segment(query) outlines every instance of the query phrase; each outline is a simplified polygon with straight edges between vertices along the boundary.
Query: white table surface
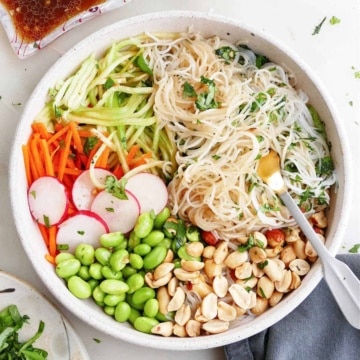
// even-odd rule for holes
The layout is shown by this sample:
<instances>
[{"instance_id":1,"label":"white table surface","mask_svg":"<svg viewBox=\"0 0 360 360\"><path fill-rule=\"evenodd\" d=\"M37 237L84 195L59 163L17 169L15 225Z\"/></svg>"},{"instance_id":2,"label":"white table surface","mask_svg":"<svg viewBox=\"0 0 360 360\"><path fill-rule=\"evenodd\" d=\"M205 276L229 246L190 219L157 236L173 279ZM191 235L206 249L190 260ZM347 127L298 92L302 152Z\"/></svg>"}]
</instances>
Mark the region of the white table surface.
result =
<instances>
[{"instance_id":1,"label":"white table surface","mask_svg":"<svg viewBox=\"0 0 360 360\"><path fill-rule=\"evenodd\" d=\"M10 149L16 126L27 99L38 81L49 67L65 52L87 35L106 25L131 16L163 10L191 10L211 12L231 17L263 30L276 37L303 58L315 71L328 89L342 117L352 155L354 185L360 183L360 168L358 158L360 154L360 79L355 74L360 71L360 0L339 1L335 0L299 0L295 1L279 0L258 0L254 1L242 0L134 0L126 6L90 21L67 33L37 54L25 60L17 59L8 42L4 31L0 26L0 122L1 126L0 143L0 268L29 282L51 299L66 316L72 324L86 346L92 360L115 359L169 359L208 360L225 358L222 348L199 351L185 352L164 351L136 346L118 340L92 329L63 308L46 289L32 268L22 248L15 229L11 211L8 190L8 168ZM354 190L351 213L345 236L338 253L347 253L354 244L360 243L360 192ZM315 27L326 15L327 19L318 35L312 35ZM333 15L339 18L341 22L333 26L328 22ZM100 339L99 343L93 339Z\"/></svg>"}]
</instances>

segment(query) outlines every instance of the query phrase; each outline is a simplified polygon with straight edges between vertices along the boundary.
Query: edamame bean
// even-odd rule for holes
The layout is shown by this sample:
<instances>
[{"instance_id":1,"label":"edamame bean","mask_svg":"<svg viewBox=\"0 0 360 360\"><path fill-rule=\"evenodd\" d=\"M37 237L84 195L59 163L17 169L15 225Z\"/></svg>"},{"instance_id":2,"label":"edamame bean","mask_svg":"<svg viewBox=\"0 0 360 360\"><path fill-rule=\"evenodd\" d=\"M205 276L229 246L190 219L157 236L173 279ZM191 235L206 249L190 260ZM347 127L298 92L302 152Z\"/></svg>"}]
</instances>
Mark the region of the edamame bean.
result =
<instances>
[{"instance_id":1,"label":"edamame bean","mask_svg":"<svg viewBox=\"0 0 360 360\"><path fill-rule=\"evenodd\" d=\"M155 298L156 294L155 290L149 287L144 286L144 287L141 288L135 291L132 296L132 301L134 305L139 305L147 303L145 302L152 298Z\"/></svg>"},{"instance_id":2,"label":"edamame bean","mask_svg":"<svg viewBox=\"0 0 360 360\"><path fill-rule=\"evenodd\" d=\"M145 212L141 214L140 214L137 220L133 230L136 236L140 238L144 238L150 233L153 228L154 222L154 213L152 212Z\"/></svg>"},{"instance_id":3,"label":"edamame bean","mask_svg":"<svg viewBox=\"0 0 360 360\"><path fill-rule=\"evenodd\" d=\"M141 256L145 256L146 254L150 253L151 249L151 246L147 244L142 243L142 244L137 245L133 250L135 254L137 254Z\"/></svg>"},{"instance_id":4,"label":"edamame bean","mask_svg":"<svg viewBox=\"0 0 360 360\"><path fill-rule=\"evenodd\" d=\"M159 244L165 237L164 233L159 230L152 230L149 235L146 236L142 241L142 242L147 244L153 247Z\"/></svg>"},{"instance_id":5,"label":"edamame bean","mask_svg":"<svg viewBox=\"0 0 360 360\"><path fill-rule=\"evenodd\" d=\"M133 324L134 328L137 330L141 332L150 334L151 333L151 329L158 324L159 324L159 321L154 318L150 318L145 316L140 316L136 318Z\"/></svg>"},{"instance_id":6,"label":"edamame bean","mask_svg":"<svg viewBox=\"0 0 360 360\"><path fill-rule=\"evenodd\" d=\"M126 279L133 274L137 273L137 270L132 267L132 266L128 264L128 265L125 266L124 269L121 270L122 273L124 278L126 278Z\"/></svg>"},{"instance_id":7,"label":"edamame bean","mask_svg":"<svg viewBox=\"0 0 360 360\"><path fill-rule=\"evenodd\" d=\"M82 265L79 270L77 274L79 276L84 280L87 281L91 279L91 277L89 271L89 267L84 265Z\"/></svg>"},{"instance_id":8,"label":"edamame bean","mask_svg":"<svg viewBox=\"0 0 360 360\"><path fill-rule=\"evenodd\" d=\"M137 318L142 315L141 314L140 311L132 307L130 307L130 314L128 318L128 320L132 325L136 319Z\"/></svg>"},{"instance_id":9,"label":"edamame bean","mask_svg":"<svg viewBox=\"0 0 360 360\"><path fill-rule=\"evenodd\" d=\"M116 306L114 316L115 320L121 323L124 322L126 322L129 318L131 314L131 309L130 305L126 302L124 301L120 301Z\"/></svg>"},{"instance_id":10,"label":"edamame bean","mask_svg":"<svg viewBox=\"0 0 360 360\"><path fill-rule=\"evenodd\" d=\"M86 281L82 279L78 276L74 275L69 278L67 284L68 288L72 294L78 298L82 299L86 299L90 297L92 293L90 285Z\"/></svg>"},{"instance_id":11,"label":"edamame bean","mask_svg":"<svg viewBox=\"0 0 360 360\"><path fill-rule=\"evenodd\" d=\"M143 261L144 263L144 267L146 270L150 270L155 268L162 263L165 258L167 253L167 249L161 246L157 246L152 249L150 253L149 253L145 256Z\"/></svg>"},{"instance_id":12,"label":"edamame bean","mask_svg":"<svg viewBox=\"0 0 360 360\"><path fill-rule=\"evenodd\" d=\"M75 258L69 258L69 259L61 261L60 263L56 265L55 270L56 274L60 277L65 279L77 274L81 266L81 264L79 260Z\"/></svg>"},{"instance_id":13,"label":"edamame bean","mask_svg":"<svg viewBox=\"0 0 360 360\"><path fill-rule=\"evenodd\" d=\"M92 278L88 280L88 282L92 290L93 291L99 284L99 280L93 279Z\"/></svg>"},{"instance_id":14,"label":"edamame bean","mask_svg":"<svg viewBox=\"0 0 360 360\"><path fill-rule=\"evenodd\" d=\"M158 245L158 246L162 246L168 248L166 249L170 249L171 248L172 240L168 238L164 238Z\"/></svg>"},{"instance_id":15,"label":"edamame bean","mask_svg":"<svg viewBox=\"0 0 360 360\"><path fill-rule=\"evenodd\" d=\"M127 249L128 247L128 242L125 238L123 242L122 242L117 246L112 249L115 251L121 249Z\"/></svg>"},{"instance_id":16,"label":"edamame bean","mask_svg":"<svg viewBox=\"0 0 360 360\"><path fill-rule=\"evenodd\" d=\"M107 233L100 236L100 243L103 247L108 248L113 248L119 246L125 239L124 235L120 232L113 232L111 233Z\"/></svg>"},{"instance_id":17,"label":"edamame bean","mask_svg":"<svg viewBox=\"0 0 360 360\"><path fill-rule=\"evenodd\" d=\"M110 257L109 262L110 265L114 270L119 271L123 269L129 261L129 252L123 248L112 253Z\"/></svg>"},{"instance_id":18,"label":"edamame bean","mask_svg":"<svg viewBox=\"0 0 360 360\"><path fill-rule=\"evenodd\" d=\"M129 288L127 292L128 294L132 294L133 293L139 289L142 288L145 282L144 277L141 275L137 273L136 273L132 275L126 280L126 282Z\"/></svg>"},{"instance_id":19,"label":"edamame bean","mask_svg":"<svg viewBox=\"0 0 360 360\"><path fill-rule=\"evenodd\" d=\"M120 295L108 294L106 294L103 301L105 305L110 306L116 306L120 301L124 301L126 297L126 294L124 293Z\"/></svg>"},{"instance_id":20,"label":"edamame bean","mask_svg":"<svg viewBox=\"0 0 360 360\"><path fill-rule=\"evenodd\" d=\"M106 265L101 268L101 272L104 278L109 279L114 279L121 280L123 277L123 275L121 271L117 271L112 268L109 266Z\"/></svg>"},{"instance_id":21,"label":"edamame bean","mask_svg":"<svg viewBox=\"0 0 360 360\"><path fill-rule=\"evenodd\" d=\"M101 290L100 286L98 286L94 288L92 292L92 296L96 303L97 302L103 303L104 301L105 295L106 295L104 291Z\"/></svg>"},{"instance_id":22,"label":"edamame bean","mask_svg":"<svg viewBox=\"0 0 360 360\"><path fill-rule=\"evenodd\" d=\"M90 276L94 279L99 280L103 278L102 271L102 265L99 263L92 263L89 267L89 272Z\"/></svg>"},{"instance_id":23,"label":"edamame bean","mask_svg":"<svg viewBox=\"0 0 360 360\"><path fill-rule=\"evenodd\" d=\"M84 265L88 266L94 262L95 258L95 251L93 246L89 244L85 243L80 243L82 244L77 245L75 249L75 256L79 261L80 259L81 264Z\"/></svg>"},{"instance_id":24,"label":"edamame bean","mask_svg":"<svg viewBox=\"0 0 360 360\"><path fill-rule=\"evenodd\" d=\"M137 310L142 311L144 307L144 303L136 305L135 303L134 305L132 298L133 298L133 294L131 294L127 293L126 296L126 302L133 308Z\"/></svg>"},{"instance_id":25,"label":"edamame bean","mask_svg":"<svg viewBox=\"0 0 360 360\"><path fill-rule=\"evenodd\" d=\"M76 257L72 254L67 252L62 252L58 254L57 254L55 258L55 263L58 264L63 261L66 260L70 259L74 259Z\"/></svg>"},{"instance_id":26,"label":"edamame bean","mask_svg":"<svg viewBox=\"0 0 360 360\"><path fill-rule=\"evenodd\" d=\"M111 251L108 249L103 247L99 247L95 249L95 257L98 262L102 265L104 265L108 264L111 255Z\"/></svg>"},{"instance_id":27,"label":"edamame bean","mask_svg":"<svg viewBox=\"0 0 360 360\"><path fill-rule=\"evenodd\" d=\"M131 253L130 252L129 258L129 262L132 267L137 270L139 270L143 268L143 259L139 254Z\"/></svg>"},{"instance_id":28,"label":"edamame bean","mask_svg":"<svg viewBox=\"0 0 360 360\"><path fill-rule=\"evenodd\" d=\"M189 261L201 261L201 257L196 257L189 255L186 251L186 246L184 245L178 249L177 253L180 258Z\"/></svg>"},{"instance_id":29,"label":"edamame bean","mask_svg":"<svg viewBox=\"0 0 360 360\"><path fill-rule=\"evenodd\" d=\"M99 285L101 290L108 294L120 295L121 294L126 293L129 289L128 285L124 282L120 280L110 279L105 279Z\"/></svg>"},{"instance_id":30,"label":"edamame bean","mask_svg":"<svg viewBox=\"0 0 360 360\"><path fill-rule=\"evenodd\" d=\"M137 237L134 231L131 231L128 240L128 246L130 249L134 249L135 247L141 243L141 238Z\"/></svg>"},{"instance_id":31,"label":"edamame bean","mask_svg":"<svg viewBox=\"0 0 360 360\"><path fill-rule=\"evenodd\" d=\"M147 300L144 306L144 315L151 318L155 318L159 310L159 304L157 299L154 298Z\"/></svg>"},{"instance_id":32,"label":"edamame bean","mask_svg":"<svg viewBox=\"0 0 360 360\"><path fill-rule=\"evenodd\" d=\"M110 316L114 316L115 312L115 306L111 306L105 305L103 307L104 312L108 315Z\"/></svg>"},{"instance_id":33,"label":"edamame bean","mask_svg":"<svg viewBox=\"0 0 360 360\"><path fill-rule=\"evenodd\" d=\"M154 227L157 229L161 229L166 220L170 217L171 213L169 208L165 207L161 212L157 214L154 220Z\"/></svg>"}]
</instances>

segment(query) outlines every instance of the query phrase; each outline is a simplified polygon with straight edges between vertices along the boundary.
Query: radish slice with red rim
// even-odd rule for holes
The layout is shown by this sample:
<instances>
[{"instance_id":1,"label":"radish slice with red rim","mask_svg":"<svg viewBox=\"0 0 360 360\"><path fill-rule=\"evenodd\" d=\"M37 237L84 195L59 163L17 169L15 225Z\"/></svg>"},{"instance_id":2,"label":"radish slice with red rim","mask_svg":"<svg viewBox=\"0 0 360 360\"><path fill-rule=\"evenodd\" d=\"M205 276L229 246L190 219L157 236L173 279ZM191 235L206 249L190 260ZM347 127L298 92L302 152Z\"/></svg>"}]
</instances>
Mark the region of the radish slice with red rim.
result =
<instances>
[{"instance_id":1,"label":"radish slice with red rim","mask_svg":"<svg viewBox=\"0 0 360 360\"><path fill-rule=\"evenodd\" d=\"M110 232L114 232L119 231L125 234L132 230L140 213L140 207L136 198L129 191L125 191L128 199L119 199L112 194L104 190L99 193L98 194L93 201L91 206L91 210L101 216L107 224Z\"/></svg>"},{"instance_id":2,"label":"radish slice with red rim","mask_svg":"<svg viewBox=\"0 0 360 360\"><path fill-rule=\"evenodd\" d=\"M37 222L46 226L50 226L55 225L62 221L66 215L68 207L69 201L68 195L65 187L56 177L50 176L44 176L35 180L31 185L28 191L28 200L30 211L33 217Z\"/></svg>"},{"instance_id":3,"label":"radish slice with red rim","mask_svg":"<svg viewBox=\"0 0 360 360\"><path fill-rule=\"evenodd\" d=\"M160 213L167 204L168 200L168 193L167 188L163 180L159 176L149 173L143 173L145 172L136 174L128 179L125 188L133 194L137 199L139 201L141 213L151 211L153 210L156 214Z\"/></svg>"},{"instance_id":4,"label":"radish slice with red rim","mask_svg":"<svg viewBox=\"0 0 360 360\"><path fill-rule=\"evenodd\" d=\"M75 206L78 210L90 210L92 201L100 190L96 187L91 179L90 170L85 170L77 177L73 185L72 192L72 199ZM105 184L106 176L114 176L111 172L105 169L99 168L94 168L94 175L96 179L100 184Z\"/></svg>"},{"instance_id":5,"label":"radish slice with red rim","mask_svg":"<svg viewBox=\"0 0 360 360\"><path fill-rule=\"evenodd\" d=\"M68 251L73 252L78 244L83 243L87 243L97 248L100 244L99 239L102 234L109 232L109 229L105 221L96 213L87 210L83 210L78 212L61 223L58 227L56 241L58 245L68 245L69 247Z\"/></svg>"}]
</instances>

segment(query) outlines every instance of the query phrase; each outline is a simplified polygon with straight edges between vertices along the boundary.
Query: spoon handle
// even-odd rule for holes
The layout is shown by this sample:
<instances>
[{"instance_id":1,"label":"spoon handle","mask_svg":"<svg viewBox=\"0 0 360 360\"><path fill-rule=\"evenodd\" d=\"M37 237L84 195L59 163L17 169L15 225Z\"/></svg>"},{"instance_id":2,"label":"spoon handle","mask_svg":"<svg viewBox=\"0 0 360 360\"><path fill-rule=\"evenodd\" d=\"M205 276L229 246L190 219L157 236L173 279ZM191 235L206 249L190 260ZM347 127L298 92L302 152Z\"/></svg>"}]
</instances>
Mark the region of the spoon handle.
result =
<instances>
[{"instance_id":1,"label":"spoon handle","mask_svg":"<svg viewBox=\"0 0 360 360\"><path fill-rule=\"evenodd\" d=\"M285 191L278 194L300 227L307 239L311 242L321 261L325 280L336 301L345 317L350 324L357 329L360 329L360 281L346 264L331 256L324 244L320 240L307 219L301 211L288 192Z\"/></svg>"},{"instance_id":2,"label":"spoon handle","mask_svg":"<svg viewBox=\"0 0 360 360\"><path fill-rule=\"evenodd\" d=\"M328 251L319 238L310 224L308 220L294 201L290 195L287 191L280 193L279 195L281 199L284 203L300 227L306 237L311 243L317 253L320 257L329 255Z\"/></svg>"}]
</instances>

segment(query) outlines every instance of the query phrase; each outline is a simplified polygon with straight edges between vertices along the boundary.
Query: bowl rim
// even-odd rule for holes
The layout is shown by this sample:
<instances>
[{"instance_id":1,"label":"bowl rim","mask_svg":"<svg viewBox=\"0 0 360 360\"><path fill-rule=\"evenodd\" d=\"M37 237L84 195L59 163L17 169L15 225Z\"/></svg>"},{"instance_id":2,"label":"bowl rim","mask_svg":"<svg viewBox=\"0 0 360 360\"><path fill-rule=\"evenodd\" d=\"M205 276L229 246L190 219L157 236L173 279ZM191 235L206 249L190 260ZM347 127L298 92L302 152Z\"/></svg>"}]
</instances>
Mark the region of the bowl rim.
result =
<instances>
[{"instance_id":1,"label":"bowl rim","mask_svg":"<svg viewBox=\"0 0 360 360\"><path fill-rule=\"evenodd\" d=\"M41 280L56 299L77 317L101 331L109 335L134 344L160 349L175 350L197 350L218 347L244 339L253 335L276 323L296 308L315 288L322 278L322 269L318 259L310 271L311 276L300 294L291 293L282 302L282 309L281 314L274 308L267 310L265 318L256 318L246 331L230 331L220 334L203 336L195 338L165 338L141 333L129 327L129 331L118 331L114 334L109 327L107 321L97 321L97 317L90 313L86 306L82 305L80 300L76 299L68 291L59 291L59 287L54 285L50 278L41 276L48 270L47 264L38 264L32 254L32 247L24 232L22 220L19 212L21 199L18 190L18 183L16 170L21 162L19 158L20 151L21 135L24 130L24 120L31 111L34 100L38 95L49 88L46 81L56 69L75 57L77 52L98 37L103 37L118 29L149 21L184 18L189 19L220 22L227 25L240 28L261 38L287 55L305 73L321 94L326 105L334 120L338 137L339 136L344 172L343 204L350 203L351 193L351 172L350 161L346 154L350 154L338 112L328 92L312 69L293 51L265 32L235 19L211 13L176 10L174 11L163 11L131 17L114 23L100 29L82 40L70 49L49 68L33 91L25 107L18 123L10 154L9 173L10 201L15 224L19 237L25 252ZM339 221L334 235L342 239L350 211L348 206L342 206ZM335 255L341 243L332 243L328 248L331 254ZM69 304L79 304L79 308L75 309ZM118 41L123 37L117 36Z\"/></svg>"}]
</instances>

